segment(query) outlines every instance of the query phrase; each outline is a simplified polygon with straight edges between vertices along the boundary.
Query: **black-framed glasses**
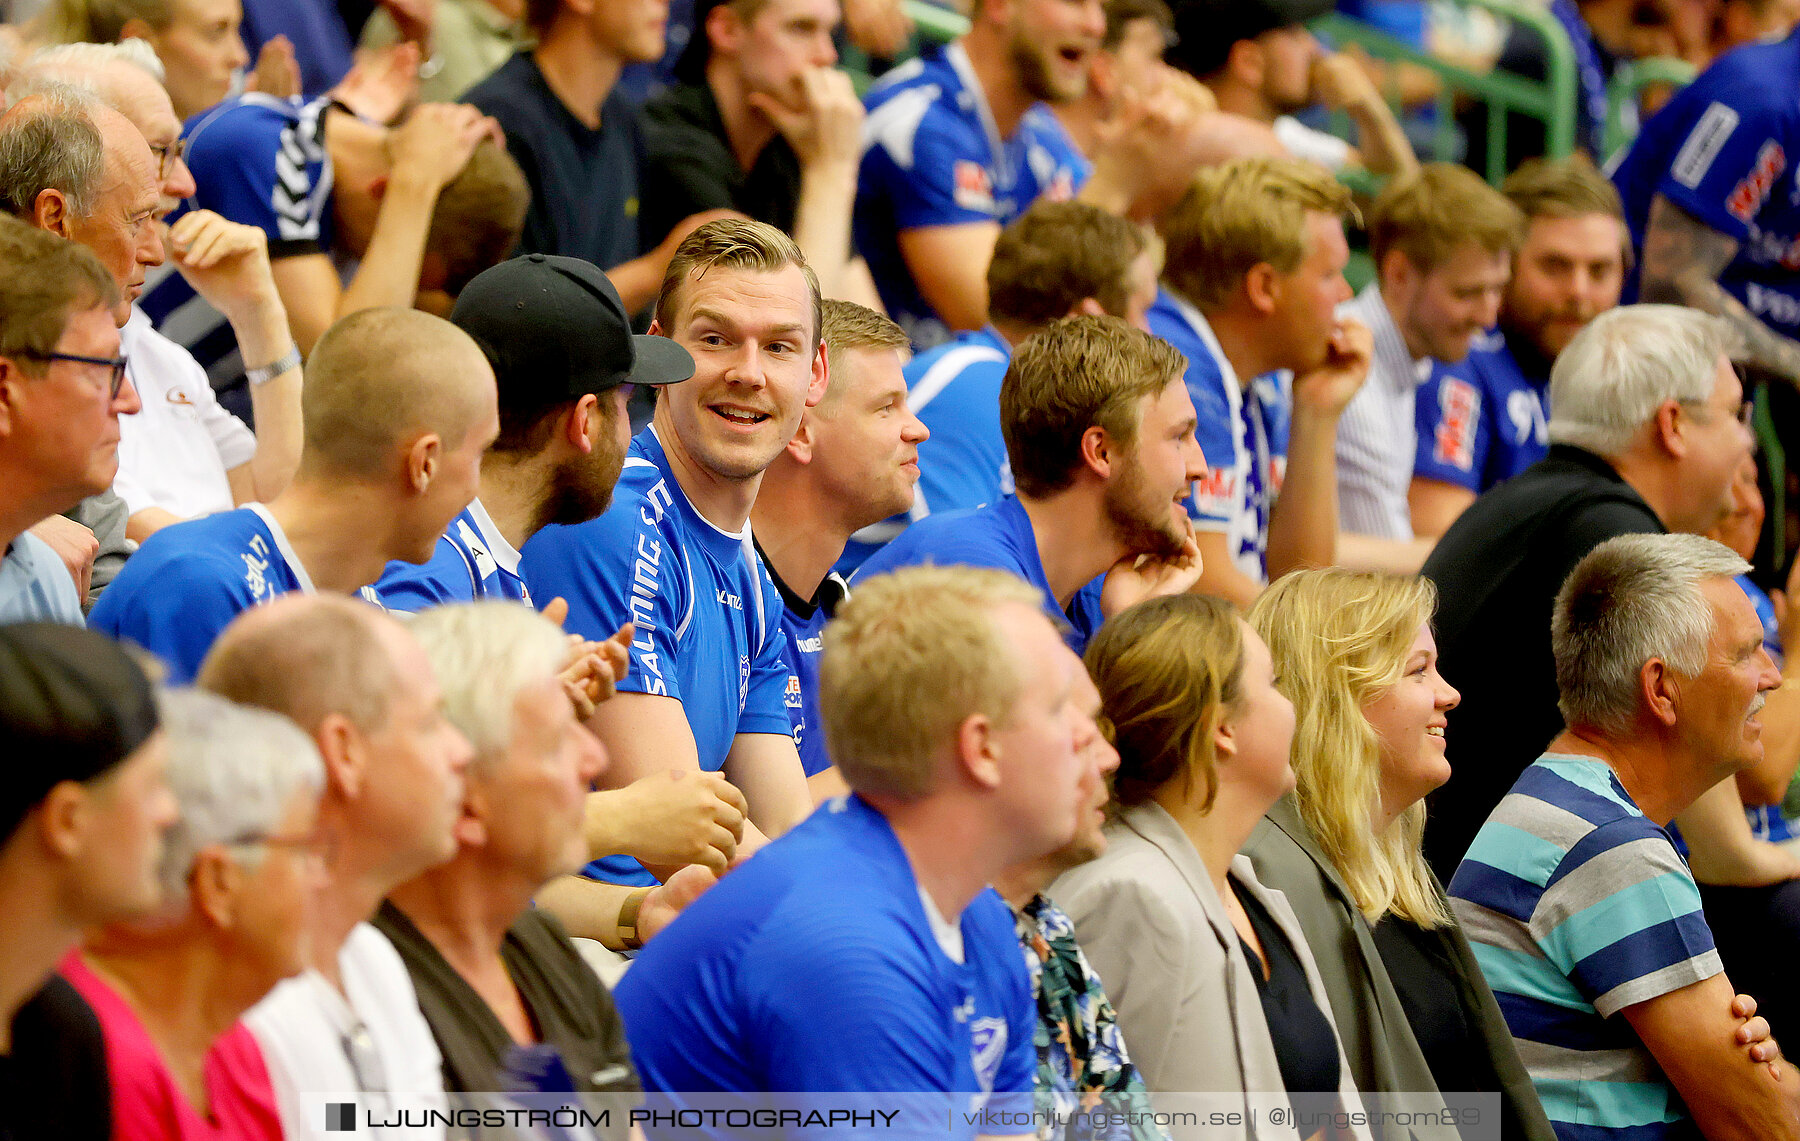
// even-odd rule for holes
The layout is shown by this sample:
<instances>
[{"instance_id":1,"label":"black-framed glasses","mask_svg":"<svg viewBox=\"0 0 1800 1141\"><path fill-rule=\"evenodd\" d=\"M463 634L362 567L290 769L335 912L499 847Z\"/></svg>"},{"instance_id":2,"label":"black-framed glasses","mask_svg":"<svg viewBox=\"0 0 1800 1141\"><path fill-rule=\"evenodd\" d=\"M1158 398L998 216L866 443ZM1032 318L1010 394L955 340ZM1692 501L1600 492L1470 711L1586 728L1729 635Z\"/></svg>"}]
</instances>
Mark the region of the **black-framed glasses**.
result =
<instances>
[{"instance_id":1,"label":"black-framed glasses","mask_svg":"<svg viewBox=\"0 0 1800 1141\"><path fill-rule=\"evenodd\" d=\"M125 378L128 360L124 355L114 358L102 358L58 352L23 352L18 355L45 361L65 361L107 367L110 371L109 396L111 400L117 400Z\"/></svg>"},{"instance_id":2,"label":"black-framed glasses","mask_svg":"<svg viewBox=\"0 0 1800 1141\"><path fill-rule=\"evenodd\" d=\"M1751 399L1744 399L1736 409L1728 414L1745 428L1752 428L1755 409L1755 402ZM1723 414L1723 410L1715 408L1707 401L1677 401L1683 407L1707 410L1713 417Z\"/></svg>"},{"instance_id":3,"label":"black-framed glasses","mask_svg":"<svg viewBox=\"0 0 1800 1141\"><path fill-rule=\"evenodd\" d=\"M186 138L178 138L167 146L150 146L151 152L157 156L159 179L165 181L169 178L173 163L180 162L186 151Z\"/></svg>"}]
</instances>

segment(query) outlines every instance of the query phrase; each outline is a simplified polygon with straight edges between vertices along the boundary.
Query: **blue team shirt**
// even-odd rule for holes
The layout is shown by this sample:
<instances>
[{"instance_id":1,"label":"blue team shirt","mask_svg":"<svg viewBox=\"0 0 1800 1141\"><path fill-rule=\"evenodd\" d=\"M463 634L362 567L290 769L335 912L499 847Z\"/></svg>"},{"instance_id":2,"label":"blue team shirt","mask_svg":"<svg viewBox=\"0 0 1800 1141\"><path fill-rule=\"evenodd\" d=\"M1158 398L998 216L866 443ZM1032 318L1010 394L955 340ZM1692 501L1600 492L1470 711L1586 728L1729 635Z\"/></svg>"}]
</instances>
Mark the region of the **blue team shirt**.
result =
<instances>
[{"instance_id":1,"label":"blue team shirt","mask_svg":"<svg viewBox=\"0 0 1800 1141\"><path fill-rule=\"evenodd\" d=\"M1078 655L1102 623L1099 602L1100 577L1080 590L1065 613L1048 584L1029 517L1016 497L1009 495L989 506L929 516L907 528L902 534L867 560L858 572L855 582L907 566L930 564L992 567L1013 573L1041 591L1045 613L1061 626L1066 626L1064 639Z\"/></svg>"},{"instance_id":2,"label":"blue team shirt","mask_svg":"<svg viewBox=\"0 0 1800 1141\"><path fill-rule=\"evenodd\" d=\"M171 685L190 684L216 637L237 614L290 592L313 593L313 585L277 522L260 503L166 527L153 534L126 563L90 613L89 626L118 639L131 641L157 655L169 667Z\"/></svg>"},{"instance_id":3,"label":"blue team shirt","mask_svg":"<svg viewBox=\"0 0 1800 1141\"><path fill-rule=\"evenodd\" d=\"M1479 335L1465 360L1454 364L1436 363L1429 379L1418 390L1415 413L1418 440L1414 471L1420 477L1457 485L1479 494L1528 468L1547 454L1547 377L1527 378L1521 370L1501 331Z\"/></svg>"},{"instance_id":4,"label":"blue team shirt","mask_svg":"<svg viewBox=\"0 0 1800 1141\"><path fill-rule=\"evenodd\" d=\"M1704 224L1740 243L1738 254L1719 276L1721 286L1761 319L1787 337L1800 336L1800 167L1800 100L1793 94L1800 81L1800 34L1799 30L1782 41L1746 46L1724 54L1644 125L1614 176L1623 200L1632 238L1641 255L1651 201L1659 193ZM1636 273L1628 280L1625 301L1636 300Z\"/></svg>"},{"instance_id":5,"label":"blue team shirt","mask_svg":"<svg viewBox=\"0 0 1800 1141\"><path fill-rule=\"evenodd\" d=\"M954 340L913 357L905 367L909 410L925 424L931 435L918 446L920 474L911 510L859 531L849 542L835 569L847 575L913 521L937 512L967 509L995 502L1014 489L999 416L999 393L1010 359L1010 346L991 326L960 334Z\"/></svg>"},{"instance_id":6,"label":"blue team shirt","mask_svg":"<svg viewBox=\"0 0 1800 1141\"><path fill-rule=\"evenodd\" d=\"M395 560L388 563L374 590L389 611L412 613L434 606L486 598L501 598L533 603L519 570L520 555L500 533L478 498L456 517L436 545L432 558L422 565Z\"/></svg>"},{"instance_id":7,"label":"blue team shirt","mask_svg":"<svg viewBox=\"0 0 1800 1141\"><path fill-rule=\"evenodd\" d=\"M854 219L856 246L865 257L886 309L921 349L948 340L949 330L920 293L899 252L898 233L918 228L989 222L1006 225L1040 196L1070 199L1086 180L1091 169L1051 111L1040 103L1027 112L1009 138L1001 138L981 88L960 45L953 43L936 54L907 62L887 73L866 95L867 116Z\"/></svg>"},{"instance_id":8,"label":"blue team shirt","mask_svg":"<svg viewBox=\"0 0 1800 1141\"><path fill-rule=\"evenodd\" d=\"M834 799L713 887L644 948L613 994L629 1027L634 1065L657 1110L681 1109L685 1093L837 1092L957 1093L951 1122L935 1119L940 1135L964 1138L1007 1129L968 1123L963 1113L984 1109L1029 1114L1035 1071L1035 1008L1010 909L990 888L975 897L959 917L964 962L951 960L936 938L907 855L885 818L858 797ZM725 1141L732 1133L713 1127L705 1135Z\"/></svg>"},{"instance_id":9,"label":"blue team shirt","mask_svg":"<svg viewBox=\"0 0 1800 1141\"><path fill-rule=\"evenodd\" d=\"M329 100L319 99L309 103L250 93L224 102L189 121L185 130L185 159L194 174L197 190L170 220L191 209L209 209L230 220L264 229L273 259L330 249L332 232L331 191L334 171L324 145L323 118ZM224 316L198 295L172 266L165 266L152 280L140 303L159 331L189 350L206 370L215 390L241 382L244 369L235 336Z\"/></svg>"},{"instance_id":10,"label":"blue team shirt","mask_svg":"<svg viewBox=\"0 0 1800 1141\"><path fill-rule=\"evenodd\" d=\"M738 733L793 733L785 699L789 679L779 595L753 548L749 533L731 534L711 524L692 506L676 479L653 427L633 439L610 509L599 518L575 526L548 525L525 544L519 567L533 597L564 597L570 606L565 628L591 639L606 639L628 621L637 624L627 672L618 690L671 697L681 702L703 771L720 771ZM589 874L612 881L648 885L656 882L634 859L614 857L589 865Z\"/></svg>"},{"instance_id":11,"label":"blue team shirt","mask_svg":"<svg viewBox=\"0 0 1800 1141\"><path fill-rule=\"evenodd\" d=\"M1236 567L1255 582L1265 582L1269 518L1284 475L1291 413L1291 392L1284 374L1271 374L1255 378L1247 389L1242 386L1204 316L1189 303L1161 288L1147 316L1151 332L1174 346L1189 362L1183 377L1197 414L1196 436L1207 464L1207 476L1193 484L1187 506L1196 530L1224 533Z\"/></svg>"},{"instance_id":12,"label":"blue team shirt","mask_svg":"<svg viewBox=\"0 0 1800 1141\"><path fill-rule=\"evenodd\" d=\"M789 672L785 700L792 724L793 736L805 775L811 777L833 765L823 736L819 697L819 669L823 650L822 631L848 593L846 581L835 572L829 574L811 600L802 600L791 595L779 580L776 584L782 598L781 625L786 641L783 652Z\"/></svg>"}]
</instances>

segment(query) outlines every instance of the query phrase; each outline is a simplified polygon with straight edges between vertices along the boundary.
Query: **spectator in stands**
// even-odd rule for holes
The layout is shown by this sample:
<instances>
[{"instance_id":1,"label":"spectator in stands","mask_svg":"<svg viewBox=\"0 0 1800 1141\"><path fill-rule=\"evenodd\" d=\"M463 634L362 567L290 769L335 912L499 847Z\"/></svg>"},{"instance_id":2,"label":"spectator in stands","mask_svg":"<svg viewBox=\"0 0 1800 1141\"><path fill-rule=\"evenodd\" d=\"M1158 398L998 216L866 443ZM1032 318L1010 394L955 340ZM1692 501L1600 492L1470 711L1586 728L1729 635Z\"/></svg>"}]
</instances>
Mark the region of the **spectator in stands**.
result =
<instances>
[{"instance_id":1,"label":"spectator in stands","mask_svg":"<svg viewBox=\"0 0 1800 1141\"><path fill-rule=\"evenodd\" d=\"M1429 540L1415 542L1408 500L1417 449L1416 393L1435 365L1463 361L1474 338L1495 323L1520 236L1521 218L1518 208L1465 167L1435 162L1388 184L1373 204L1368 229L1378 277L1341 310L1370 328L1375 346L1368 379L1343 411L1335 444L1341 531L1348 549L1362 536L1385 541L1386 552L1396 556L1387 569L1413 573L1429 551Z\"/></svg>"},{"instance_id":2,"label":"spectator in stands","mask_svg":"<svg viewBox=\"0 0 1800 1141\"><path fill-rule=\"evenodd\" d=\"M607 509L631 439L626 402L632 386L674 383L693 375L693 359L682 347L663 337L634 336L616 290L598 268L577 259L534 254L510 260L478 274L460 296L450 319L478 344L494 371L499 398L499 434L482 459L481 493L450 525L427 563L390 562L375 590L388 610L412 612L437 604L492 596L532 601L519 570L519 549L544 526L584 524Z\"/></svg>"},{"instance_id":3,"label":"spectator in stands","mask_svg":"<svg viewBox=\"0 0 1800 1141\"><path fill-rule=\"evenodd\" d=\"M1043 608L1057 623L1067 623L1069 645L1081 650L1103 621L1145 597L1188 590L1201 573L1194 535L1184 505L1192 485L1208 471L1195 438L1193 407L1181 379L1182 359L1169 345L1112 317L1080 316L1059 320L1021 344L1010 362L1000 393L1001 418L1017 492L983 507L931 516L914 524L862 565L857 583L904 566L935 562L997 567L1015 574L1038 589Z\"/></svg>"},{"instance_id":4,"label":"spectator in stands","mask_svg":"<svg viewBox=\"0 0 1800 1141\"><path fill-rule=\"evenodd\" d=\"M1557 1127L1599 1137L1679 1134L1684 1127L1710 1138L1792 1138L1800 1135L1800 1105L1792 1067L1754 1047L1746 1060L1731 1026L1732 987L1722 969L1692 877L1664 829L1706 789L1756 761L1762 753L1757 712L1781 678L1762 649L1761 623L1732 577L1748 568L1741 558L1710 540L1691 535L1633 535L1611 539L1585 556L1556 597L1553 632L1559 699L1568 726L1522 774L1482 826L1450 885L1455 910L1497 992L1547 1112Z\"/></svg>"},{"instance_id":5,"label":"spectator in stands","mask_svg":"<svg viewBox=\"0 0 1800 1141\"><path fill-rule=\"evenodd\" d=\"M1305 23L1332 10L1331 0L1186 0L1176 6L1176 46L1169 54L1170 63L1201 80L1212 90L1220 110L1245 116L1273 126L1284 147L1295 157L1320 164L1335 172L1349 166L1365 166L1374 173L1402 176L1419 164L1397 119L1359 61L1347 54L1326 52ZM1357 146L1302 124L1293 115L1317 104L1346 113L1357 129Z\"/></svg>"},{"instance_id":6,"label":"spectator in stands","mask_svg":"<svg viewBox=\"0 0 1800 1141\"><path fill-rule=\"evenodd\" d=\"M1339 416L1362 384L1371 364L1372 337L1365 326L1334 311L1352 295L1342 273L1349 257L1341 219L1352 209L1349 193L1318 166L1295 159L1258 157L1236 160L1203 170L1165 224L1167 247L1163 295L1149 313L1150 330L1179 349L1189 361L1185 380L1199 420L1199 441L1211 472L1188 502L1205 565L1201 588L1246 606L1266 581L1300 565L1327 565L1336 561L1338 532L1334 452ZM1272 374L1284 368L1294 373L1291 384Z\"/></svg>"},{"instance_id":7,"label":"spectator in stands","mask_svg":"<svg viewBox=\"0 0 1800 1141\"><path fill-rule=\"evenodd\" d=\"M1093 731L1082 740L1081 757L1093 767L1093 796L1072 840L1057 850L1008 869L994 878L994 887L1013 910L1016 933L1024 950L1038 1016L1034 1040L1037 1056L1035 1099L1039 1141L1056 1141L1066 1135L1059 1123L1076 1113L1130 1111L1143 1117L1114 1128L1095 1128L1090 1135L1120 1141L1167 1141L1169 1130L1155 1124L1143 1077L1131 1060L1115 1011L1100 980L1075 939L1073 920L1044 892L1060 873L1097 857L1106 850L1105 822L1110 778L1120 758L1104 734ZM1101 697L1084 671L1075 678L1076 708L1085 719L1098 717ZM1109 1099L1096 1107L1092 1099L1097 1094Z\"/></svg>"},{"instance_id":8,"label":"spectator in stands","mask_svg":"<svg viewBox=\"0 0 1800 1141\"><path fill-rule=\"evenodd\" d=\"M1224 599L1188 593L1147 601L1105 625L1086 658L1121 757L1112 782L1117 815L1105 828L1106 852L1054 880L1050 892L1074 919L1076 936L1118 1006L1120 1025L1151 1091L1222 1094L1240 1115L1231 1137L1262 1136L1252 1120L1273 1121L1277 1130L1290 1102L1303 1113L1360 1107L1312 954L1282 894L1264 889L1240 850L1264 812L1295 785L1287 754L1296 714L1277 688L1267 648ZM1339 1135L1369 1141L1368 1127L1356 1123Z\"/></svg>"},{"instance_id":9,"label":"spectator in stands","mask_svg":"<svg viewBox=\"0 0 1800 1141\"><path fill-rule=\"evenodd\" d=\"M377 309L353 314L329 330L312 356L305 408L305 445L294 481L275 500L163 528L138 552L92 614L95 627L158 653L178 680L191 679L215 638L238 613L290 591L356 593L377 580L388 559L427 560L448 523L469 504L478 486L480 458L498 432L492 371L473 340L449 323L413 310Z\"/></svg>"},{"instance_id":10,"label":"spectator in stands","mask_svg":"<svg viewBox=\"0 0 1800 1141\"><path fill-rule=\"evenodd\" d=\"M245 1015L273 1082L286 1137L322 1137L322 1125L300 1100L310 1094L353 1091L408 1094L409 1104L442 1107L443 1087L439 1053L394 946L367 922L390 890L454 855L470 746L443 714L441 691L420 645L399 622L355 600L320 596L277 600L250 612L227 629L199 672L199 685L231 700L285 714L312 738L325 762L326 782L316 825L328 849L325 883L316 894L306 933L310 970L281 984ZM232 1096L254 1089L257 1074L215 1054L213 1063Z\"/></svg>"},{"instance_id":11,"label":"spectator in stands","mask_svg":"<svg viewBox=\"0 0 1800 1141\"><path fill-rule=\"evenodd\" d=\"M82 625L81 599L87 583L72 578L55 550L28 529L110 485L117 470L118 417L140 407L135 389L126 381L114 316L120 293L110 273L88 249L8 218L0 218L0 397L4 398L5 420L0 426L0 539L0 621L49 620ZM90 195L98 191L100 147L97 133L91 127L66 142L66 153L86 167L79 189ZM0 167L4 166L7 133L0 129Z\"/></svg>"},{"instance_id":12,"label":"spectator in stands","mask_svg":"<svg viewBox=\"0 0 1800 1141\"><path fill-rule=\"evenodd\" d=\"M622 1027L609 995L555 919L532 905L533 894L552 878L573 872L588 859L583 832L583 797L605 762L604 750L577 720L558 676L566 655L565 638L555 624L525 607L491 601L433 609L410 623L443 688L445 713L473 748L455 857L392 889L374 921L405 963L443 1058L445 1089L454 1095L510 1092L627 1092L638 1089ZM555 1067L539 1051L528 1066L511 1056L516 1047L541 1044L553 1054ZM609 1135L624 1137L624 1123Z\"/></svg>"},{"instance_id":13,"label":"spectator in stands","mask_svg":"<svg viewBox=\"0 0 1800 1141\"><path fill-rule=\"evenodd\" d=\"M1418 450L1409 498L1414 533L1426 537L1440 536L1476 496L1541 460L1549 448L1547 398L1551 365L1570 340L1595 316L1617 305L1631 250L1617 191L1587 158L1578 155L1556 160L1531 159L1508 176L1501 189L1525 217L1524 235L1500 309L1498 329L1476 341L1461 365L1439 369L1419 388L1416 402Z\"/></svg>"},{"instance_id":14,"label":"spectator in stands","mask_svg":"<svg viewBox=\"0 0 1800 1141\"><path fill-rule=\"evenodd\" d=\"M1636 280L1626 284L1626 299L1687 305L1725 318L1746 344L1747 359L1794 383L1800 381L1800 279L1792 270L1800 244L1800 206L1785 188L1795 174L1788 155L1800 155L1791 109L1781 94L1800 73L1800 34L1728 54L1706 70L1645 125L1614 174L1641 263Z\"/></svg>"},{"instance_id":15,"label":"spectator in stands","mask_svg":"<svg viewBox=\"0 0 1800 1141\"><path fill-rule=\"evenodd\" d=\"M1441 879L1453 873L1476 831L1522 769L1560 729L1547 627L1538 620L1575 563L1602 541L1624 533L1704 532L1725 517L1732 481L1752 446L1742 386L1724 353L1727 331L1713 318L1669 306L1630 306L1602 313L1579 332L1555 362L1551 382L1550 455L1542 462L1479 498L1441 538L1423 569L1441 591L1438 631L1444 676L1464 697L1454 719L1462 760L1432 801L1425 851Z\"/></svg>"},{"instance_id":16,"label":"spectator in stands","mask_svg":"<svg viewBox=\"0 0 1800 1141\"><path fill-rule=\"evenodd\" d=\"M284 716L239 706L203 691L176 690L160 699L168 745L168 779L181 808L159 864L163 906L149 918L106 926L89 937L82 951L65 959L60 972L90 1003L105 1033L115 1135L155 1141L221 1132L249 1141L283 1136L276 1101L258 1045L239 1018L281 981L304 970L310 897L321 887L325 847L316 823L325 770L313 741ZM222 1066L249 1079L241 1088L229 1088Z\"/></svg>"},{"instance_id":17,"label":"spectator in stands","mask_svg":"<svg viewBox=\"0 0 1800 1141\"><path fill-rule=\"evenodd\" d=\"M605 638L629 621L635 627L628 672L591 722L612 758L606 783L617 786L670 770L721 772L743 791L750 807L739 856L792 826L812 810L784 699L788 683L779 595L748 541L747 523L764 471L790 443L804 410L822 399L828 378L817 280L792 240L766 224L730 218L706 224L687 238L671 262L652 328L687 349L696 364L693 380L660 389L652 424L634 439L610 509L578 527L545 526L525 546L520 569L535 598L567 598L569 629L588 638ZM636 860L620 859L591 866L597 878L649 887L655 879Z\"/></svg>"},{"instance_id":18,"label":"spectator in stands","mask_svg":"<svg viewBox=\"0 0 1800 1141\"><path fill-rule=\"evenodd\" d=\"M148 42L167 71L168 92L178 118L184 121L221 102L230 92L235 73L250 61L237 30L243 13L237 0L51 0L33 26L34 38L45 44L95 43L108 44L132 38Z\"/></svg>"},{"instance_id":19,"label":"spectator in stands","mask_svg":"<svg viewBox=\"0 0 1800 1141\"><path fill-rule=\"evenodd\" d=\"M101 635L52 623L0 624L0 733L9 753L0 808L0 901L9 925L0 979L0 1135L18 1139L60 1136L97 1140L112 1135L104 1048L95 1015L65 982L51 977L55 966L94 926L150 911L159 901L157 863L162 834L176 819L176 804L164 777L167 752L150 681L134 659ZM18 310L10 304L0 311L10 318Z\"/></svg>"},{"instance_id":20,"label":"spectator in stands","mask_svg":"<svg viewBox=\"0 0 1800 1141\"><path fill-rule=\"evenodd\" d=\"M843 565L852 570L912 519L996 502L1013 489L1000 420L999 393L1013 347L1059 318L1079 314L1116 316L1147 330L1147 311L1156 294L1158 254L1143 229L1115 215L1083 203L1040 201L1002 230L986 273L989 307L987 324L915 357L905 368L911 408L932 432L920 448L920 480L911 511L861 532L850 544Z\"/></svg>"},{"instance_id":21,"label":"spectator in stands","mask_svg":"<svg viewBox=\"0 0 1800 1141\"><path fill-rule=\"evenodd\" d=\"M1163 63L1164 55L1174 37L1174 16L1165 0L1103 0L1105 29L1099 48L1092 56L1085 93L1077 99L1057 104L1052 109L1081 154L1095 154L1103 147L1106 128L1134 98L1153 92L1175 73Z\"/></svg>"},{"instance_id":22,"label":"spectator in stands","mask_svg":"<svg viewBox=\"0 0 1800 1141\"><path fill-rule=\"evenodd\" d=\"M827 737L852 796L834 800L695 902L648 946L622 980L615 995L632 1033L633 1058L654 1105L681 1109L686 1092L750 1095L761 1106L770 1089L961 1094L943 1105L967 1106L969 1091L985 1092L988 1111L1024 1114L1010 1132L1030 1132L1036 1018L1011 914L987 883L1004 869L1068 843L1093 802L1098 771L1079 749L1094 727L1074 702L1078 663L1042 615L1036 590L1004 573L968 568L911 568L858 589L828 628L821 680ZM952 1137L1009 1131L976 1125L964 1111L951 1123Z\"/></svg>"},{"instance_id":23,"label":"spectator in stands","mask_svg":"<svg viewBox=\"0 0 1800 1141\"><path fill-rule=\"evenodd\" d=\"M1063 103L1082 96L1105 30L1100 0L981 0L973 10L971 31L937 55L897 68L870 90L856 212L856 247L866 258L886 308L921 350L984 324L988 305L982 282L1001 229L1042 195L1057 200L1075 197L1123 215L1147 198L1161 201L1160 187L1184 184L1195 166L1193 130L1204 107L1175 87L1166 99L1133 115L1129 128L1116 131L1105 148L1084 158L1044 103Z\"/></svg>"},{"instance_id":24,"label":"spectator in stands","mask_svg":"<svg viewBox=\"0 0 1800 1141\"><path fill-rule=\"evenodd\" d=\"M848 296L853 273L864 282L858 293L867 294L866 266L851 262L850 223L862 143L863 109L848 75L837 69L833 33L839 21L837 0L708 0L698 10L700 25L677 69L684 81L655 96L644 108L646 152L640 224L644 234L655 240L677 228L685 217L705 211L731 210L792 234L819 276L826 296Z\"/></svg>"},{"instance_id":25,"label":"spectator in stands","mask_svg":"<svg viewBox=\"0 0 1800 1141\"><path fill-rule=\"evenodd\" d=\"M664 0L526 0L526 21L538 40L534 50L521 51L467 93L467 100L495 117L504 130L508 148L523 170L533 193L518 252L564 255L589 261L606 270L631 313L639 312L653 300L674 249L700 219L687 219L666 235L644 233L637 222L645 202L640 183L645 150L638 110L616 86L620 70L626 63L658 59L664 46Z\"/></svg>"},{"instance_id":26,"label":"spectator in stands","mask_svg":"<svg viewBox=\"0 0 1800 1141\"><path fill-rule=\"evenodd\" d=\"M206 376L189 352L153 328L148 315L134 303L121 332L121 349L144 407L121 424L120 473L113 486L131 512L125 534L138 543L169 523L274 499L291 479L301 449L301 363L269 265L266 237L260 229L229 222L210 211L193 211L168 236L177 268L229 321L252 379L251 398L258 430L255 435L219 405ZM29 63L31 77L83 83L135 126L158 159L162 209L194 192L194 183L179 153L180 126L156 77L162 67L141 41L127 40L118 45L74 44L37 53ZM119 149L137 142L112 131L105 136L108 161L122 170L130 159ZM162 263L163 241L145 245L138 259L152 258L143 271ZM107 229L105 209L82 223L86 231ZM44 131L42 146L63 146L59 131ZM114 265L115 276L137 268Z\"/></svg>"},{"instance_id":27,"label":"spectator in stands","mask_svg":"<svg viewBox=\"0 0 1800 1141\"><path fill-rule=\"evenodd\" d=\"M1800 7L1791 0L1724 0L1713 10L1709 41L1710 56L1714 59L1737 47L1784 38L1792 32L1800 21Z\"/></svg>"},{"instance_id":28,"label":"spectator in stands","mask_svg":"<svg viewBox=\"0 0 1800 1141\"><path fill-rule=\"evenodd\" d=\"M1447 778L1446 716L1460 697L1438 674L1430 623L1437 593L1427 579L1331 569L1296 570L1260 595L1247 620L1267 642L1280 689L1298 712L1292 754L1297 789L1271 807L1244 847L1262 883L1285 894L1315 955L1348 1061L1360 1090L1410 1095L1406 1107L1420 1111L1410 1126L1374 1125L1377 1137L1457 1140L1455 1123L1433 1127L1437 1096L1477 1091L1501 1094L1503 1136L1553 1141L1554 1136L1515 1048L1506 1023L1420 847L1425 821L1424 796Z\"/></svg>"},{"instance_id":29,"label":"spectator in stands","mask_svg":"<svg viewBox=\"0 0 1800 1141\"><path fill-rule=\"evenodd\" d=\"M419 42L426 59L420 64L419 97L426 102L451 102L461 100L467 91L502 66L514 54L532 43L524 22L526 0L437 0L427 28L418 28L415 21L405 21L409 26L403 29L387 7L378 8L363 26L358 47L363 53L383 49L403 40Z\"/></svg>"},{"instance_id":30,"label":"spectator in stands","mask_svg":"<svg viewBox=\"0 0 1800 1141\"><path fill-rule=\"evenodd\" d=\"M795 435L767 469L750 516L757 550L781 597L789 680L786 701L802 766L816 793L844 791L835 775L814 780L832 766L821 731L818 678L823 629L847 594L847 584L833 571L851 534L908 507L920 472L920 446L930 433L910 410L902 366L907 337L891 320L855 303L828 299L822 307L822 336L828 351L828 385L824 399L804 412Z\"/></svg>"},{"instance_id":31,"label":"spectator in stands","mask_svg":"<svg viewBox=\"0 0 1800 1141\"><path fill-rule=\"evenodd\" d=\"M454 294L470 277L504 257L515 241L526 204L522 177L487 138L494 124L469 106L425 104L394 129L366 121L328 98L305 104L246 95L220 105L188 126L185 155L199 188L189 205L262 230L268 235L272 275L300 353L309 358L324 331L337 319L366 308L412 306L423 288ZM150 290L143 305L157 325L194 353L231 410L247 417L250 409L237 406L246 363L225 317L200 298L186 281L171 274ZM346 277L339 267L353 261L355 270Z\"/></svg>"}]
</instances>

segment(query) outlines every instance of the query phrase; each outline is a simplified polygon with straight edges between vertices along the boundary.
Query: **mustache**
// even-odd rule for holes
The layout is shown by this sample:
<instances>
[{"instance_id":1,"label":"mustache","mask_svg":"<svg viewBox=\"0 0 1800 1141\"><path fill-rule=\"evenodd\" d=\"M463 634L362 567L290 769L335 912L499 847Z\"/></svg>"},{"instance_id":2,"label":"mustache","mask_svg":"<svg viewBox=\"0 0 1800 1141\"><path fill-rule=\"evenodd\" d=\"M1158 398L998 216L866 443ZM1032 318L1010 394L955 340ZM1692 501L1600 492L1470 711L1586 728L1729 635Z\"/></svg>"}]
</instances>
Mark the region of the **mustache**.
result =
<instances>
[{"instance_id":1,"label":"mustache","mask_svg":"<svg viewBox=\"0 0 1800 1141\"><path fill-rule=\"evenodd\" d=\"M1746 719L1757 716L1763 708L1766 702L1766 693L1759 693L1755 696L1746 716Z\"/></svg>"}]
</instances>

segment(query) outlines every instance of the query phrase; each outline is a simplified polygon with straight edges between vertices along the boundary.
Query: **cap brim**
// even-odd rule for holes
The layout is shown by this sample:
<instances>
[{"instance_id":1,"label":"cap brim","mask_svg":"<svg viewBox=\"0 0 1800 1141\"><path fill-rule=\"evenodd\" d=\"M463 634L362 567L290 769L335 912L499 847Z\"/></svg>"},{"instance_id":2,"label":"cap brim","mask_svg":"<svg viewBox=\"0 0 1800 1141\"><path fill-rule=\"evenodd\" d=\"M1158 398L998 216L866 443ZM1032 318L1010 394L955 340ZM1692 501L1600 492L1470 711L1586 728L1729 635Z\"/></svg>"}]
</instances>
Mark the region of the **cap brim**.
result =
<instances>
[{"instance_id":1,"label":"cap brim","mask_svg":"<svg viewBox=\"0 0 1800 1141\"><path fill-rule=\"evenodd\" d=\"M637 364L625 382L637 385L666 385L690 379L696 370L694 360L685 348L668 338L649 335L633 335Z\"/></svg>"}]
</instances>

